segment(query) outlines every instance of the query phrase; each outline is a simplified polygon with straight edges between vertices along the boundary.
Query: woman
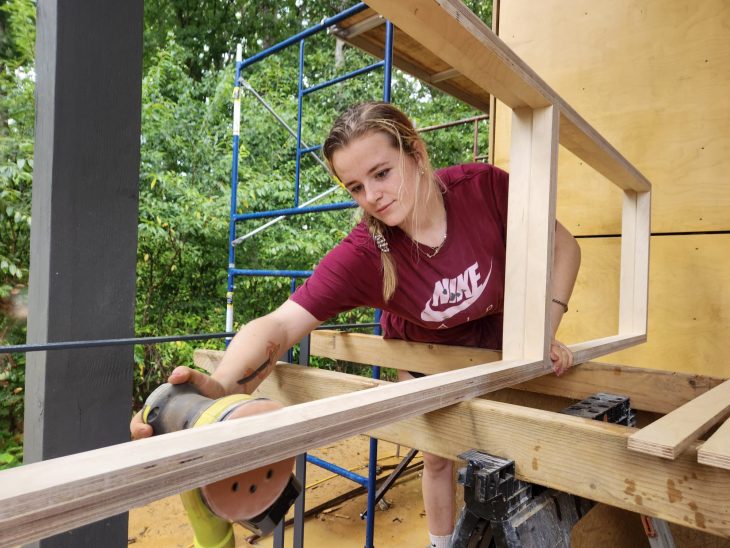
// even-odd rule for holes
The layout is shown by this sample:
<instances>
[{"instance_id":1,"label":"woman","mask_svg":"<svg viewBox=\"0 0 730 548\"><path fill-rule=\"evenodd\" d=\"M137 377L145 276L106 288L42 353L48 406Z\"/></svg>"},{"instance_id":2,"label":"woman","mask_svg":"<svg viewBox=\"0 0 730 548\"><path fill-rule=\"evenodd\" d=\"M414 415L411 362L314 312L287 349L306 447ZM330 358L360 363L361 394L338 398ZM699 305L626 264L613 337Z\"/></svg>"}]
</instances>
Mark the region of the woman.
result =
<instances>
[{"instance_id":1,"label":"woman","mask_svg":"<svg viewBox=\"0 0 730 548\"><path fill-rule=\"evenodd\" d=\"M502 343L508 174L487 164L456 165L433 173L425 145L408 118L388 103L370 102L354 106L338 118L322 148L332 173L362 209L362 222L320 262L312 277L275 311L246 325L233 338L216 372L210 377L182 366L174 370L169 379L172 383L190 382L211 399L238 392L250 393L263 381L282 353L331 316L359 306L382 308L383 337L425 342L500 349ZM423 495L432 547L449 546L455 506L451 460L424 453ZM580 250L568 231L556 222L552 290L553 301L551 313L553 337L570 298L580 262ZM572 353L553 338L550 354L557 375L572 365ZM151 436L151 429L135 417L131 426L133 438ZM400 372L400 379L413 378L408 372Z\"/></svg>"}]
</instances>

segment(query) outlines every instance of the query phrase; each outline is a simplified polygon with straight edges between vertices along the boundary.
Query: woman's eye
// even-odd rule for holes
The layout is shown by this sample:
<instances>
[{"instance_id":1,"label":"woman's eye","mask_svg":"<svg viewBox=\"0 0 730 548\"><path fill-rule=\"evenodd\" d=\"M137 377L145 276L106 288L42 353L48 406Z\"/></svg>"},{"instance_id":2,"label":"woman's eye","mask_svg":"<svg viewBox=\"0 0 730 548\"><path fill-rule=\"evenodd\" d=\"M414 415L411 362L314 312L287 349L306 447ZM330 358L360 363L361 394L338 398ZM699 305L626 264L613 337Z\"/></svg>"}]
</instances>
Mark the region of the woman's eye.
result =
<instances>
[{"instance_id":1,"label":"woman's eye","mask_svg":"<svg viewBox=\"0 0 730 548\"><path fill-rule=\"evenodd\" d=\"M349 189L352 194L356 194L360 192L362 189L362 185L358 185L360 184L356 185L352 185Z\"/></svg>"},{"instance_id":2,"label":"woman's eye","mask_svg":"<svg viewBox=\"0 0 730 548\"><path fill-rule=\"evenodd\" d=\"M376 176L375 174L376 179L382 179L386 177L389 171L387 168L376 173Z\"/></svg>"}]
</instances>

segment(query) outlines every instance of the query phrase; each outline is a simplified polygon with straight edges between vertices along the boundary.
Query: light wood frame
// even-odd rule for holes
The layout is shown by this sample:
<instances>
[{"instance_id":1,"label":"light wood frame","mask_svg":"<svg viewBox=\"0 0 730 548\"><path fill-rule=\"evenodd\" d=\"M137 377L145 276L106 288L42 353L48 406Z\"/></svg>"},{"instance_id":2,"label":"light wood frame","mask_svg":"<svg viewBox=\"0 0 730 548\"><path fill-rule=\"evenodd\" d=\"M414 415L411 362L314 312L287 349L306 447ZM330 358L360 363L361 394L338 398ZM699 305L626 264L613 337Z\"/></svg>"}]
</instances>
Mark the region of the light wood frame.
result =
<instances>
[{"instance_id":1,"label":"light wood frame","mask_svg":"<svg viewBox=\"0 0 730 548\"><path fill-rule=\"evenodd\" d=\"M383 427L398 433L397 422L443 408L495 390L540 377L549 370L548 337L549 272L555 216L555 186L556 154L558 141L625 191L619 334L573 346L576 364L645 341L646 329L650 183L459 1L453 0L369 0L371 6L458 71L514 109L513 154L510 195L525 197L525 203L510 201L507 268L510 273L504 321L509 330L505 346L506 359L392 385L369 384L378 388L303 403L266 415L199 428L37 463L0 473L0 545L22 543L54 534L165 496L215 481L355 434ZM622 442L618 451L626 450L620 427L588 424L571 417L559 419L560 427L572 433L577 444L587 431ZM699 520L687 519L684 510L677 512L657 494L651 505L638 503L644 513L699 527ZM623 502L604 492L597 478L585 496L623 506ZM730 536L726 526L730 519L723 514L712 521L714 533ZM426 430L446 420L450 411L420 419ZM727 483L727 476L711 477L702 474L704 489ZM479 404L469 404L470 414L493 413ZM468 447L481 447L479 435L463 438ZM695 475L695 470L677 462L677 474ZM430 450L429 435L412 441ZM521 413L513 410L492 417L501 420ZM518 220L512 210L522 206L526 217ZM453 444L448 450L433 448L435 452L452 456ZM529 432L530 420L515 423ZM276 377L267 382L278 388ZM542 469L557 473L557 466ZM541 482L553 485L548 476ZM613 462L604 472L615 470ZM552 443L547 435L543 444Z\"/></svg>"},{"instance_id":2,"label":"light wood frame","mask_svg":"<svg viewBox=\"0 0 730 548\"><path fill-rule=\"evenodd\" d=\"M510 188L503 352L506 359L527 359L542 356L548 368L549 339L550 271L555 214L557 159L557 143L564 146L624 191L618 334L572 346L582 356L598 357L645 341L647 332L650 219L650 182L574 110L495 34L459 0L371 0L367 4L432 52L457 73L467 77L513 110L510 164Z\"/></svg>"}]
</instances>

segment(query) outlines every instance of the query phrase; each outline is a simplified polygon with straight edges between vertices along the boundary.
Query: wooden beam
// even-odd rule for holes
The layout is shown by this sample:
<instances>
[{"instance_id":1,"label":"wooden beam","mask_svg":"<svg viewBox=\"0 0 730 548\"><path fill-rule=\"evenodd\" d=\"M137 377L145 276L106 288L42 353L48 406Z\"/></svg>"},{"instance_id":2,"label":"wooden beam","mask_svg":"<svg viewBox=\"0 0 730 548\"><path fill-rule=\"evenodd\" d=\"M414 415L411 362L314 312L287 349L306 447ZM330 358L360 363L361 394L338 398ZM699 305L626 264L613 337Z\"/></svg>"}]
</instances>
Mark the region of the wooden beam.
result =
<instances>
[{"instance_id":1,"label":"wooden beam","mask_svg":"<svg viewBox=\"0 0 730 548\"><path fill-rule=\"evenodd\" d=\"M550 374L510 387L520 390L579 400L597 392L607 392L630 396L632 408L666 414L722 383L724 379L698 375L593 362L589 362L569 370L559 378ZM408 342L399 340L386 340L379 336L323 330L313 332L311 336L311 354L338 360L434 374L501 359L500 353L484 349ZM212 373L223 355L222 351L199 349L194 352L194 364Z\"/></svg>"},{"instance_id":2,"label":"wooden beam","mask_svg":"<svg viewBox=\"0 0 730 548\"><path fill-rule=\"evenodd\" d=\"M628 440L628 448L634 451L671 459L675 459L701 435L727 416L730 411L730 380L725 382L670 413L634 434Z\"/></svg>"},{"instance_id":3,"label":"wooden beam","mask_svg":"<svg viewBox=\"0 0 730 548\"><path fill-rule=\"evenodd\" d=\"M544 81L518 57L467 8L460 2L405 0L394 2L387 0L373 0L367 4L414 39L463 74L475 74L473 80L485 90L496 96L512 108L526 107L539 108L551 105L554 93Z\"/></svg>"},{"instance_id":4,"label":"wooden beam","mask_svg":"<svg viewBox=\"0 0 730 548\"><path fill-rule=\"evenodd\" d=\"M519 478L632 511L652 516L728 538L730 534L730 507L725 503L730 485L730 473L699 465L690 453L674 461L662 461L659 467L655 457L630 452L626 447L627 439L636 429L480 399L466 402L369 432L378 438L430 451L452 459L461 451L474 448L515 460ZM273 381L261 384L260 393L288 404L296 404L315 399L369 388L380 381L349 375L299 367L278 367Z\"/></svg>"},{"instance_id":5,"label":"wooden beam","mask_svg":"<svg viewBox=\"0 0 730 548\"><path fill-rule=\"evenodd\" d=\"M506 359L544 359L549 366L549 349L551 338L549 303L554 236L558 139L558 111L551 106L540 109L515 109L512 120L512 144L510 162L510 185L508 202L507 241L503 338L503 354Z\"/></svg>"},{"instance_id":6,"label":"wooden beam","mask_svg":"<svg viewBox=\"0 0 730 548\"><path fill-rule=\"evenodd\" d=\"M389 0L370 0L368 4L449 65L493 95L512 109L527 107L535 109L553 105L560 111L560 143L610 180L625 190L648 191L651 186L648 180L597 132L476 16L460 0L400 0L396 3Z\"/></svg>"},{"instance_id":7,"label":"wooden beam","mask_svg":"<svg viewBox=\"0 0 730 548\"><path fill-rule=\"evenodd\" d=\"M698 451L698 463L722 468L730 470L730 420L726 420L724 424L703 444L700 447Z\"/></svg>"},{"instance_id":8,"label":"wooden beam","mask_svg":"<svg viewBox=\"0 0 730 548\"><path fill-rule=\"evenodd\" d=\"M546 371L541 360L536 362L522 361L506 361L479 365L350 394L345 394L286 408L261 416L220 423L41 462L0 472L0 545L12 545L27 542L85 524L147 502L287 458L334 441L418 414L424 413L540 376Z\"/></svg>"},{"instance_id":9,"label":"wooden beam","mask_svg":"<svg viewBox=\"0 0 730 548\"><path fill-rule=\"evenodd\" d=\"M380 336L324 330L312 332L310 351L312 355L364 364L419 372L426 374L440 373L482 363L494 362L501 359L500 352L485 349L410 342L392 339L384 339Z\"/></svg>"},{"instance_id":10,"label":"wooden beam","mask_svg":"<svg viewBox=\"0 0 730 548\"><path fill-rule=\"evenodd\" d=\"M510 388L543 394L581 400L597 392L604 392L629 396L632 408L640 410L666 414L722 383L723 379L697 375L592 362L588 362L578 367L570 369L560 377L553 375L546 375Z\"/></svg>"}]
</instances>

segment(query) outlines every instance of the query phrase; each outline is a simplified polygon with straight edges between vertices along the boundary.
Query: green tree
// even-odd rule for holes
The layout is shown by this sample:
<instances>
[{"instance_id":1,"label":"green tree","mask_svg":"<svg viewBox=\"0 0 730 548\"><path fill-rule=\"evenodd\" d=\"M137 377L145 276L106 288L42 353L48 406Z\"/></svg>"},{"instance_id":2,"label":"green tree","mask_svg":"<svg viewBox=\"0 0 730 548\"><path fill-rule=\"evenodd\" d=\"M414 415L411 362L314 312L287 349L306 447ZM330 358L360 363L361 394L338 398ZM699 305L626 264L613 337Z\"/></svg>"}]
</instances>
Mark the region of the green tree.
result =
<instances>
[{"instance_id":1,"label":"green tree","mask_svg":"<svg viewBox=\"0 0 730 548\"><path fill-rule=\"evenodd\" d=\"M136 333L145 336L222 331L224 324L228 254L228 221L230 196L233 55L236 43L242 43L246 57L356 3L342 0L302 1L213 0L199 4L188 0L146 0L137 272ZM30 194L33 170L35 1L7 0L0 10L0 300L27 285L29 258ZM261 106L251 93L243 90L240 140L238 212L248 212L293 207L295 141ZM236 248L236 264L246 269L309 269L354 226L353 210L291 217L248 239ZM382 72L375 72L308 96L304 103L303 138L310 145L321 143L334 118L347 106L367 98L382 97ZM248 68L242 75L292 127L297 127L297 47L292 47ZM21 449L24 356L1 355L0 362L0 466L17 464ZM475 115L472 109L398 71L392 85L393 99L422 127ZM194 347L222 348L221 340L202 343L178 343L135 347L135 405L139 405L176 364L190 364ZM372 58L355 48L345 46L343 60L335 62L335 39L323 33L307 40L305 73L308 86L372 63ZM288 278L254 277L237 279L234 299L237 325L268 312L284 300L291 289ZM435 166L471 160L472 125L425 134ZM333 181L318 163L307 157L302 161L300 203L334 186ZM9 344L25 342L25 326L5 315L0 320L0 333ZM355 310L337 320L348 323L370 321L371 310ZM237 235L245 234L267 221L259 220L238 224ZM471 2L481 17L491 17L491 3ZM344 201L349 197L338 189L319 203ZM319 362L319 366L352 370L350 365Z\"/></svg>"},{"instance_id":2,"label":"green tree","mask_svg":"<svg viewBox=\"0 0 730 548\"><path fill-rule=\"evenodd\" d=\"M30 227L30 193L33 166L34 92L33 60L35 36L35 2L28 0L11 0L0 6L0 313L0 344L25 342L25 326L12 311L19 296L25 293L28 278ZM13 356L0 354L0 468L19 464L22 459L22 429L25 356Z\"/></svg>"}]
</instances>

